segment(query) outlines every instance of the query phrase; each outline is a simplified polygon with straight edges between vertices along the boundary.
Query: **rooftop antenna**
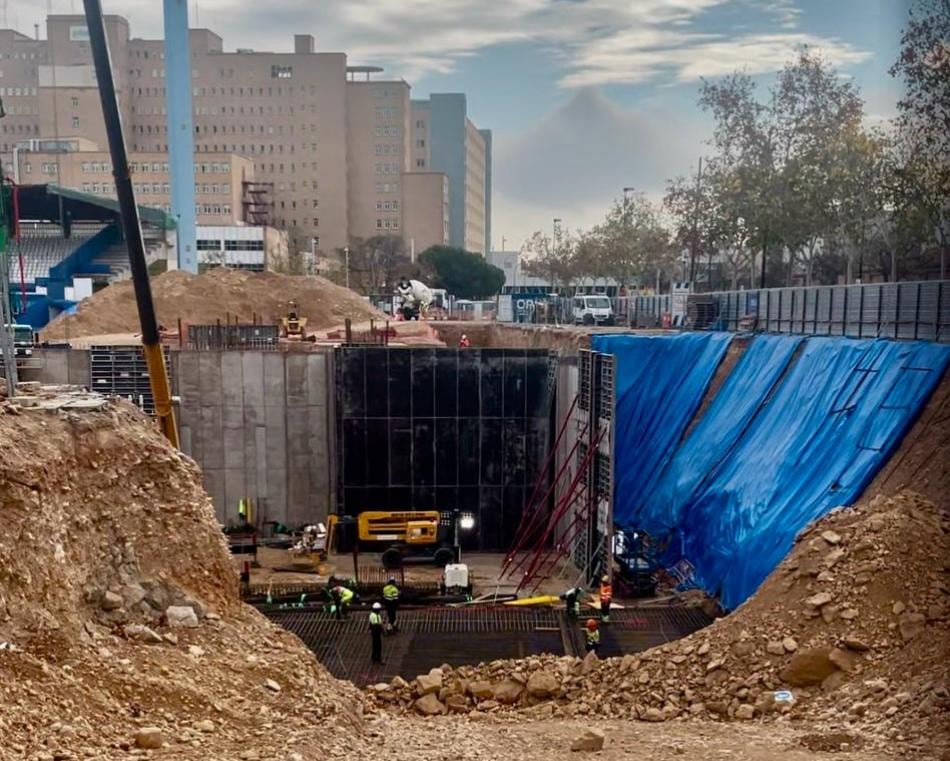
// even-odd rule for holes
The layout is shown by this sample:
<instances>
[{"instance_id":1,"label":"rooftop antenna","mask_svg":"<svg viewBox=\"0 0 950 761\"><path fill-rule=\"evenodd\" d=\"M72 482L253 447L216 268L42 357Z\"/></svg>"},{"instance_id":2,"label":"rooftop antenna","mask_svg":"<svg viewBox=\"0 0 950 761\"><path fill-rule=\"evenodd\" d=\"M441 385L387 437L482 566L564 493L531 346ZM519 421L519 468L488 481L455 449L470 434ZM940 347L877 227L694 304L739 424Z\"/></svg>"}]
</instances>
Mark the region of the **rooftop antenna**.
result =
<instances>
[{"instance_id":1,"label":"rooftop antenna","mask_svg":"<svg viewBox=\"0 0 950 761\"><path fill-rule=\"evenodd\" d=\"M2 4L0 7L2 7L3 19L3 25L4 29L9 28L8 23L8 4L7 0L2 0Z\"/></svg>"}]
</instances>

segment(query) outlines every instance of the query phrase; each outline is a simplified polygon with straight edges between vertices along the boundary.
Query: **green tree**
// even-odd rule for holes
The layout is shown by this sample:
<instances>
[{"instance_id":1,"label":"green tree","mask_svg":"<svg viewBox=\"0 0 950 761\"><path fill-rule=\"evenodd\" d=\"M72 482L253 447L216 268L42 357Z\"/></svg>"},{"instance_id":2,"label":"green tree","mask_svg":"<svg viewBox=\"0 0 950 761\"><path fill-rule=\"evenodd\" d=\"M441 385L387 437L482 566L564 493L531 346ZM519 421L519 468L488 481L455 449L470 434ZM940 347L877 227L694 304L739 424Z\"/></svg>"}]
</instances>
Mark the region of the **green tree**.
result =
<instances>
[{"instance_id":1,"label":"green tree","mask_svg":"<svg viewBox=\"0 0 950 761\"><path fill-rule=\"evenodd\" d=\"M917 0L911 11L902 35L900 56L890 71L892 75L901 79L905 86L904 97L899 101L898 136L896 148L900 193L899 201L909 218L926 216L931 232L924 241L935 241L939 254L941 278L946 276L946 261L950 248L950 0Z\"/></svg>"},{"instance_id":2,"label":"green tree","mask_svg":"<svg viewBox=\"0 0 950 761\"><path fill-rule=\"evenodd\" d=\"M432 246L424 251L419 258L427 283L431 286L444 289L455 296L465 299L475 299L492 297L500 292L505 283L505 276L503 271L487 262L481 255L456 248L445 246Z\"/></svg>"},{"instance_id":3,"label":"green tree","mask_svg":"<svg viewBox=\"0 0 950 761\"><path fill-rule=\"evenodd\" d=\"M591 234L597 243L599 261L598 268L602 275L611 277L623 286L652 284L658 273L670 274L673 260L669 233L662 223L658 208L642 192L627 194L622 201L615 202L608 211L603 222L593 228Z\"/></svg>"},{"instance_id":4,"label":"green tree","mask_svg":"<svg viewBox=\"0 0 950 761\"><path fill-rule=\"evenodd\" d=\"M584 262L577 256L578 238L567 231L562 232L555 241L543 231L536 231L524 244L521 251L524 257L523 268L526 274L542 279L554 288L571 284L575 280L582 275L581 270L591 262Z\"/></svg>"},{"instance_id":5,"label":"green tree","mask_svg":"<svg viewBox=\"0 0 950 761\"><path fill-rule=\"evenodd\" d=\"M711 143L715 149L714 164L734 179L738 214L760 252L760 285L782 285L792 277L796 263L809 262L824 248L818 244L835 232L836 211L842 200L841 140L843 136L860 131L864 107L854 84L843 79L826 60L806 49L780 72L764 103L758 100L754 80L740 72L715 83L703 82L699 105L712 113L716 125Z\"/></svg>"}]
</instances>

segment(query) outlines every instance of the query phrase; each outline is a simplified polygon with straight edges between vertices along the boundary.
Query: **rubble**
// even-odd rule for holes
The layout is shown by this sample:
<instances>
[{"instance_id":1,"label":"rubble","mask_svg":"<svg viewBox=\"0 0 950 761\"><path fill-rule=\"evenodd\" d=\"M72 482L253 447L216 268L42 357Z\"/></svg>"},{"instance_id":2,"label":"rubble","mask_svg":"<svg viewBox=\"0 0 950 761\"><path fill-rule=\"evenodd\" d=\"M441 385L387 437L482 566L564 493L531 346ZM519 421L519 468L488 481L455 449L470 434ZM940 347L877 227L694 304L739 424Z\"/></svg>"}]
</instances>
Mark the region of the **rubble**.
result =
<instances>
[{"instance_id":1,"label":"rubble","mask_svg":"<svg viewBox=\"0 0 950 761\"><path fill-rule=\"evenodd\" d=\"M570 750L574 752L584 751L587 752L596 752L603 749L605 741L605 735L602 729L596 728L588 728L583 734L571 743Z\"/></svg>"},{"instance_id":2,"label":"rubble","mask_svg":"<svg viewBox=\"0 0 950 761\"><path fill-rule=\"evenodd\" d=\"M81 410L35 406L14 415L0 414L0 570L0 644L0 693L0 761L85 758L112 759L147 753L178 759L236 758L250 746L264 758L286 758L288 743L309 760L339 756L344 748L361 748L362 700L354 686L333 680L301 642L240 602L236 572L195 463L170 447L150 420L128 403L100 399L96 407ZM169 626L177 615L194 626ZM271 732L265 726L292 728Z\"/></svg>"},{"instance_id":3,"label":"rubble","mask_svg":"<svg viewBox=\"0 0 950 761\"><path fill-rule=\"evenodd\" d=\"M533 710L548 703L555 717L594 716L659 723L697 719L767 721L783 717L813 721L888 747L901 742L897 737L926 739L924 744L908 742L910 752L924 747L950 751L948 681L950 677L950 645L948 641L947 516L915 493L903 493L892 498L878 498L851 509L835 511L803 532L790 554L753 597L732 614L683 639L639 654L604 660L543 655L517 661L498 661L440 671L445 685L463 685L474 715ZM418 678L373 702L387 710L410 711L420 683ZM819 580L830 547L838 554L833 577ZM455 686L438 696L446 701Z\"/></svg>"}]
</instances>

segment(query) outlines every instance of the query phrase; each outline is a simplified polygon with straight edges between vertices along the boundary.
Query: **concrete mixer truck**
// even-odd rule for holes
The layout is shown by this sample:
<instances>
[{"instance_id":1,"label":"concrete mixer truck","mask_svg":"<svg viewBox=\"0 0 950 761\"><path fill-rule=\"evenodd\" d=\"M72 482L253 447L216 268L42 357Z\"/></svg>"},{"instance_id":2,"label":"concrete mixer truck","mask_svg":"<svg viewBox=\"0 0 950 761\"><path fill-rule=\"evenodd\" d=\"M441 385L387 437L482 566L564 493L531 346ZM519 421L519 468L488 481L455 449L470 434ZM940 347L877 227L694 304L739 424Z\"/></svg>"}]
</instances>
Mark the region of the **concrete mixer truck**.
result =
<instances>
[{"instance_id":1,"label":"concrete mixer truck","mask_svg":"<svg viewBox=\"0 0 950 761\"><path fill-rule=\"evenodd\" d=\"M394 306L394 312L405 320L417 320L425 316L433 298L432 290L420 281L401 278L395 289Z\"/></svg>"}]
</instances>

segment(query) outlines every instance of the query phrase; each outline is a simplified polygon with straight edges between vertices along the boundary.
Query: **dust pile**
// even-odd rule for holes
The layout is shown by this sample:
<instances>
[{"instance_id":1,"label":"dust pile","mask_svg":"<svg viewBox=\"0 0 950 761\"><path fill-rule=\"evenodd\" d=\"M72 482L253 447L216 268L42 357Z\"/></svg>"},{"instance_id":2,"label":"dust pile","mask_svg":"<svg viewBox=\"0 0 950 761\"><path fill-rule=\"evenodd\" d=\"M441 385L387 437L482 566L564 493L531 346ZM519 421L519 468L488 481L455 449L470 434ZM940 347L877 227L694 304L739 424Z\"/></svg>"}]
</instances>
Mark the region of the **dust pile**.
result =
<instances>
[{"instance_id":1,"label":"dust pile","mask_svg":"<svg viewBox=\"0 0 950 761\"><path fill-rule=\"evenodd\" d=\"M948 516L918 494L906 492L829 514L802 533L790 554L751 598L733 614L688 637L640 654L605 660L544 656L435 671L407 683L400 679L368 689L376 705L413 713L438 715L446 712L504 714L515 709L539 717L591 717L662 722L698 719L789 722L810 731L801 740L811 750L852 750L863 748L930 756L950 752L950 644L948 620Z\"/></svg>"},{"instance_id":2,"label":"dust pile","mask_svg":"<svg viewBox=\"0 0 950 761\"><path fill-rule=\"evenodd\" d=\"M0 405L0 606L0 759L122 758L147 748L152 757L173 759L244 758L316 759L341 754L358 744L362 721L358 691L331 678L301 643L239 601L236 574L195 463L169 446L148 419L125 402L104 402L99 409L68 412L23 409L6 400Z\"/></svg>"},{"instance_id":3,"label":"dust pile","mask_svg":"<svg viewBox=\"0 0 950 761\"><path fill-rule=\"evenodd\" d=\"M197 276L180 270L169 271L150 279L159 323L173 330L179 318L185 323L210 324L230 318L249 323L255 314L260 322L275 324L287 311L290 300L297 301L299 315L308 317L308 329L323 329L343 323L344 319L363 320L378 319L384 317L356 293L317 276L296 276L265 272L260 273L217 267ZM42 339L58 341L73 337L138 331L139 322L132 281L114 283L80 303L75 314L60 317L42 331Z\"/></svg>"}]
</instances>

